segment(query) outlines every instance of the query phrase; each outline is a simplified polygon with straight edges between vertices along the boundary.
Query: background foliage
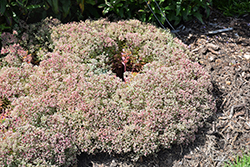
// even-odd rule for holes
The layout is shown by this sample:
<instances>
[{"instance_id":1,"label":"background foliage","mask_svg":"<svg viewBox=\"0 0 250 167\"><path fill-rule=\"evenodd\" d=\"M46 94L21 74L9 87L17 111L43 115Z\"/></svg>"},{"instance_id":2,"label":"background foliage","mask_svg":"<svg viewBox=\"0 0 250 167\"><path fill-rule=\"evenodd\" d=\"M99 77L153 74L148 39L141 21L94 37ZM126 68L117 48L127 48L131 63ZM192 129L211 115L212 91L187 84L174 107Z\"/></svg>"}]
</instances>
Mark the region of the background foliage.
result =
<instances>
[{"instance_id":1,"label":"background foliage","mask_svg":"<svg viewBox=\"0 0 250 167\"><path fill-rule=\"evenodd\" d=\"M33 23L38 22L47 17L51 16L60 20L63 22L78 21L82 19L85 19L89 17L96 18L100 17L101 12L98 11L97 4L97 0L0 0L0 28L1 32L5 30L6 31L12 30L13 26L18 24L19 20L23 20L27 23Z\"/></svg>"},{"instance_id":2,"label":"background foliage","mask_svg":"<svg viewBox=\"0 0 250 167\"><path fill-rule=\"evenodd\" d=\"M191 19L197 18L201 22L208 17L210 13L210 9L214 7L222 10L224 14L228 16L239 15L239 16L250 12L250 0L228 0L230 1L222 0L0 0L0 32L5 31L10 31L15 23L16 25L20 19L30 23L38 22L47 17L51 16L65 22L84 20L88 18L98 18L107 16L112 19L138 19L144 22L152 22L159 25L159 23L152 12L158 17L160 22L165 26L169 26L166 21L166 18L174 25L176 26L183 21L188 21Z\"/></svg>"},{"instance_id":3,"label":"background foliage","mask_svg":"<svg viewBox=\"0 0 250 167\"><path fill-rule=\"evenodd\" d=\"M142 21L147 22L157 22L157 21L150 9L154 12L163 25L166 21L165 16L166 16L168 20L173 21L174 25L178 25L182 21L187 21L195 17L202 22L202 11L205 11L206 17L209 16L210 11L209 6L212 5L212 1L202 0L167 0L169 1L163 0L146 0L148 1L142 0L136 1L132 0L128 1L124 0L113 1L109 1L105 0L105 4L99 5L99 7L104 7L103 14L109 13L110 12L114 12L118 16L122 18L132 18L134 17Z\"/></svg>"},{"instance_id":4,"label":"background foliage","mask_svg":"<svg viewBox=\"0 0 250 167\"><path fill-rule=\"evenodd\" d=\"M214 6L221 10L222 11L224 15L229 16L235 16L233 15L240 16L248 13L249 14L250 12L250 1L248 0L217 0L215 1L214 2Z\"/></svg>"}]
</instances>

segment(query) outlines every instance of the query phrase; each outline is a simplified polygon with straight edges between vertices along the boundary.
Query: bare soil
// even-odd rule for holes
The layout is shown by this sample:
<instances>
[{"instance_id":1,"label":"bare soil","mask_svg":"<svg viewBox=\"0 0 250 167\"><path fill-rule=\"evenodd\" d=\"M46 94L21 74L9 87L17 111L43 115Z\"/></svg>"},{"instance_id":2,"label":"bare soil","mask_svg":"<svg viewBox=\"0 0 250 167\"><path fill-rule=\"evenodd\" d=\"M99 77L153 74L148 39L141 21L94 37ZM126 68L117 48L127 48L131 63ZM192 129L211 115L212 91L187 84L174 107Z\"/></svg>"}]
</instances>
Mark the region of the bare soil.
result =
<instances>
[{"instance_id":1,"label":"bare soil","mask_svg":"<svg viewBox=\"0 0 250 167\"><path fill-rule=\"evenodd\" d=\"M227 161L235 162L236 157L248 152L250 149L250 59L250 14L244 16L239 18L235 17L226 17L216 10L213 9L209 18L202 25L199 21L194 20L184 24L179 28L180 32L178 37L189 47L190 51L199 56L197 60L202 66L208 70L211 75L214 88L213 95L216 100L217 112L209 119L205 123L204 127L200 129L196 135L196 140L188 145L175 145L170 149L166 149L162 150L155 156L141 158L139 162L132 162L125 156L116 155L112 156L104 153L93 155L81 154L78 158L77 167L215 167L224 166ZM213 32L212 31L225 29L228 31L218 32Z\"/></svg>"}]
</instances>

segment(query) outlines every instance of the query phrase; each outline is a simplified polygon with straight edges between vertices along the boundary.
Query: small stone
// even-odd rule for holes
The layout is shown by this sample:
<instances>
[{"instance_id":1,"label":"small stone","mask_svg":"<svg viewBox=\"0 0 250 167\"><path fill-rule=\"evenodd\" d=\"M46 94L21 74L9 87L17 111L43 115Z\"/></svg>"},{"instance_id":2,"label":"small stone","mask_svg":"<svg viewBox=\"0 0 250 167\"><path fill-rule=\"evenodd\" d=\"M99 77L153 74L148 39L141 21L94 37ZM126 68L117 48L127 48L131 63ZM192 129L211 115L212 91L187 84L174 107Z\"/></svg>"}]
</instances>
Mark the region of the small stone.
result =
<instances>
[{"instance_id":1,"label":"small stone","mask_svg":"<svg viewBox=\"0 0 250 167\"><path fill-rule=\"evenodd\" d=\"M231 82L230 81L226 81L227 86L228 85L231 85Z\"/></svg>"}]
</instances>

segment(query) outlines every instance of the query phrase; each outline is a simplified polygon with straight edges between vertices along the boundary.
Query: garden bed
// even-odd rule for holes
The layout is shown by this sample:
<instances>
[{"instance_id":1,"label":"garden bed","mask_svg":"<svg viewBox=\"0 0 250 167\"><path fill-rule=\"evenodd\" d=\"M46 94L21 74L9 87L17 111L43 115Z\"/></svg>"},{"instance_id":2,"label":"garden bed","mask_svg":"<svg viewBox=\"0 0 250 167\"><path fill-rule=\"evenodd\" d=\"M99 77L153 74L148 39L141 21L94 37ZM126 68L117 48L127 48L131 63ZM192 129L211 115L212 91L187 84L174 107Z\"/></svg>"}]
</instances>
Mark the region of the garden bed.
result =
<instances>
[{"instance_id":1,"label":"garden bed","mask_svg":"<svg viewBox=\"0 0 250 167\"><path fill-rule=\"evenodd\" d=\"M5 92L6 96L12 97L14 110L8 109L9 111L13 111L11 116L7 115L2 115L5 117L11 122L3 124L2 131L3 129L3 135L7 130L12 140L5 140L5 136L1 139L5 142L13 142L17 141L22 142L21 150L16 148L14 151L18 152L31 161L32 161L32 156L29 157L22 153L28 150L31 154L29 155L41 155L45 156L44 161L50 161L52 157L58 160L57 164L63 164L65 160L70 164L72 162L70 158L78 152L76 147L76 141L79 142L77 146L81 146L85 147L86 143L97 148L88 147L86 146L85 150L92 152L102 148L104 152L108 150L112 152L112 156L104 153L99 153L94 155L90 155L83 153L77 157L77 160L73 158L71 159L78 164L73 166L85 167L88 166L164 166L219 166L223 166L228 161L234 162L237 155L242 156L242 154L247 153L250 149L250 130L249 111L250 95L249 91L250 83L249 85L250 75L250 43L249 39L250 21L249 15L246 15L242 18L228 18L224 17L217 11L213 10L209 19L203 24L201 24L197 21L191 21L179 28L179 39L183 41L188 47L191 54L198 55L196 60L200 64L189 61L183 61L175 66L171 63L175 62L175 56L179 56L178 60L184 60L184 56L188 56L185 54L179 54L182 52L177 52L171 58L172 50L167 50L166 54L160 53L164 59L157 60L158 64L149 65L149 68L158 67L158 65L163 66L162 62L159 60L167 61L171 65L177 68L181 67L183 76L191 77L190 81L197 83L199 80L201 86L206 84L210 85L210 82L201 82L200 78L209 77L208 73L203 72L203 76L198 73L203 71L202 66L208 71L211 76L211 79L213 87L213 97L216 102L217 113L206 119L205 125L195 134L196 140L190 144L188 139L184 144L174 145L169 149L160 149L156 156L151 155L144 157L143 155L150 153L148 146L140 156L138 161L133 162L130 155L125 155L130 152L125 150L125 154L114 154L114 152L118 150L119 152L120 143L116 143L117 150L113 150L108 147L109 143L102 140L105 139L106 133L100 133L100 135L95 136L100 130L101 126L96 128L96 133L92 133L92 130L89 130L90 127L87 120L75 128L73 125L77 123L76 119L80 122L89 116L88 120L97 119L93 122L93 126L96 122L100 123L102 121L107 122L101 117L93 118L89 111L94 111L92 107L97 107L96 111L99 111L99 109L92 100L92 96L88 97L89 95L98 93L104 97L107 95L102 93L102 86L99 91L94 89L91 89L91 83L98 83L101 85L107 85L100 82L104 81L112 85L113 83L113 87L107 87L108 90L107 97L109 97L111 102L114 102L113 98L118 96L111 96L119 85L124 86L123 90L127 93L119 93L123 95L129 95L125 101L130 99L130 87L125 85L132 83L134 79L127 80L126 76L119 76L119 69L123 69L123 65L127 63L129 64L125 65L124 71L129 71L137 73L145 63L151 62L153 60L147 60L148 57L147 52L143 53L140 53L141 50L135 47L133 51L133 55L141 54L139 56L145 56L145 59L136 64L133 63L134 61L133 57L128 56L132 52L127 51L128 47L122 43L119 43L120 47L117 49L108 48L112 45L112 41L107 44L107 49L102 51L104 57L108 52L108 55L113 55L114 57L123 58L118 67L117 64L108 63L119 78L126 82L122 82L113 76L105 76L103 80L99 79L106 73L104 66L100 63L95 66L94 64L88 62L88 57L83 57L91 55L86 53L85 51L91 51L92 47L88 48L79 48L82 52L76 58L74 55L79 52L73 43L68 43L64 41L72 38L74 42L75 37L67 34L61 38L59 34L54 34L53 38L57 38L60 39L59 44L55 46L57 52L47 54L47 51L51 51L54 49L49 44L43 53L39 44L33 49L37 51L36 53L40 52L40 55L48 57L41 57L45 60L47 59L50 61L41 61L41 63L35 59L37 57L31 53L26 52L23 48L18 45L13 45L16 49L12 50L11 52L14 56L19 55L19 57L16 57L18 61L14 60L12 65L17 67L21 65L23 61L29 62L19 70L18 68L10 68L10 71L6 70L11 77L2 74L2 81L7 81L6 84L2 84L2 88ZM146 72L149 81L158 79L160 80L161 75L165 75L165 72L172 72L175 77L176 73L175 68L170 68L167 66L164 68L160 68L154 71L153 75L147 71L143 71L143 73L138 75L143 76ZM79 93L80 97L82 97L82 92L90 91L86 95L85 99L81 99L83 102L74 101L73 94L66 94L71 91L65 89L65 83L71 85L66 88L71 88L76 94ZM44 144L41 142L36 142L36 140L42 141L40 139L44 134L43 142L47 145L48 149L51 145L51 152L55 154L55 156L48 155L44 155L43 147L40 147L39 144ZM193 125L193 123L200 124L205 117L198 121L198 120L191 116L182 120L188 120L189 122L185 124L181 121L179 123L185 127ZM161 42L170 44L166 48L176 49L176 51L180 51L176 45L179 41L175 39L174 44L169 41L164 41L167 39L161 39ZM72 109L67 102L62 101L59 97L63 97L67 95L69 102L79 105ZM85 107L78 104L85 104L85 101L90 101L87 106L85 115L81 118L83 110L77 109L80 107ZM0 104L5 110L10 103L8 99L1 99ZM51 132L47 130L51 128L51 124L56 127L60 133L60 135L52 129ZM94 32L89 37L90 42L93 38L92 37L98 31L89 31L92 29L86 29L86 32ZM38 136L33 141L29 141L29 145L25 145L27 143L29 136L34 136ZM61 144L56 141L62 141L62 140L69 141L61 149ZM106 110L104 106L102 111L105 113L109 111L111 116L116 116L110 111L114 110ZM172 85L172 80L175 81L172 77L162 77L165 78L170 78L166 82L171 82L167 85ZM76 140L75 136L79 137L81 133L85 138L82 140ZM193 67L193 71L185 70L184 66ZM176 134L180 135L179 141L181 144L183 139L177 129ZM82 30L82 28L70 29L67 31L75 31ZM91 143L95 140L90 140L92 134L96 139L96 143ZM145 83L137 78L138 81L133 88L136 89L137 83ZM167 110L168 112L160 115L165 116L174 109L172 108L171 110ZM189 104L184 101L180 101L186 104L188 110L190 109ZM113 136L110 132L112 138L112 142L114 142L117 136ZM125 37L133 41L133 37L129 35ZM84 39L85 40L79 40L80 43L76 43L76 46L82 42L89 41ZM152 40L147 35L142 37L149 38L145 41L150 41ZM34 115L34 119L28 117L29 113ZM37 88L41 88L41 95L37 92ZM111 39L104 36L104 41L108 41ZM21 127L15 125L15 118L17 123L20 123ZM188 85L187 83L182 85L178 84L182 90L182 86ZM38 147L40 149L29 149L30 147ZM87 131L88 133L88 129L91 134L84 136ZM87 73L94 68L94 73ZM193 99L201 98L203 102L204 98L200 96ZM68 148L70 148L67 155L63 150L69 150ZM34 69L30 63L37 65ZM113 122L110 120L110 126L113 127ZM90 63L86 66L81 64L81 63ZM52 147L53 143L57 143L56 147ZM159 135L158 140L161 134L162 136L162 131L159 131ZM168 145L158 145L167 148ZM12 147L8 153L13 153ZM95 44L101 41L101 40L94 41ZM126 58L130 58L130 61L126 62ZM147 93L151 91L151 89L146 89ZM29 93L33 93L35 94L29 97ZM118 101L123 100L120 95ZM136 135L133 131L131 131L131 135ZM64 65L70 63L73 65L66 66ZM75 91L75 84L78 84L77 88ZM158 147L157 145L157 149L152 149L152 151L157 151ZM95 37L98 37L106 33L100 34ZM97 78L88 77L95 75ZM94 74L100 72L100 76ZM29 80L29 84L25 84L27 80ZM135 114L139 114L135 112L127 115ZM140 146L144 142L138 142ZM5 144L6 149L10 145ZM51 92L53 93L54 90L54 96L51 96ZM205 88L202 93L207 92ZM125 108L130 106L124 104ZM53 152L57 150L60 154ZM70 131L63 131L68 128ZM21 135L26 134L27 138ZM18 32L13 32L14 36ZM151 51L149 46L147 51ZM54 79L59 81L54 83ZM42 81L48 81L52 83L43 82ZM143 117L138 115L138 119ZM130 121L135 121L132 117ZM74 127L76 131L71 131ZM79 128L83 129L77 133L79 129ZM120 133L121 137L125 133ZM167 139L163 135L162 139ZM49 140L54 138L59 140ZM67 29L68 24L66 27L60 27ZM25 39L26 35L21 37ZM11 88L12 83L15 86ZM73 112L64 112L69 110ZM120 126L127 129L129 126L124 127ZM178 90L179 93L184 91ZM148 33L153 35L156 33ZM103 45L95 45L99 47ZM60 58L64 55L64 59ZM60 87L61 91L57 91ZM152 94L152 98L156 95ZM162 98L166 98L165 94ZM28 123L26 127L25 121ZM21 140L17 140L19 136ZM127 149L131 149L129 145ZM20 96L20 99L15 99ZM139 102L137 107L140 107ZM195 126L193 131L196 131ZM11 127L14 130L10 131ZM214 30L221 30L222 32ZM154 31L159 33L161 31ZM72 72L74 75L70 76ZM39 97L37 98L31 99L34 97ZM19 107L14 108L15 105ZM91 56L97 56L94 54ZM171 56L169 57L163 57L165 56ZM12 62L10 58L9 62ZM169 71L165 69L169 68ZM184 81L180 81L181 84ZM175 87L171 88L175 90ZM46 93L49 93L49 97ZM41 102L43 107L39 103ZM24 117L26 113L27 117ZM158 126L154 127L158 129ZM86 129L82 128L86 126ZM190 131L190 128L186 129ZM146 133L149 130L145 130ZM144 141L144 138L140 139ZM155 44L152 43L150 46ZM159 75L158 78L155 76ZM141 28L146 28L142 26ZM137 91L143 89L138 89ZM202 89L198 91L199 93ZM154 128L152 129L154 133ZM2 151L7 151L3 149ZM204 110L206 110L206 106ZM180 115L176 115L181 117Z\"/></svg>"}]
</instances>

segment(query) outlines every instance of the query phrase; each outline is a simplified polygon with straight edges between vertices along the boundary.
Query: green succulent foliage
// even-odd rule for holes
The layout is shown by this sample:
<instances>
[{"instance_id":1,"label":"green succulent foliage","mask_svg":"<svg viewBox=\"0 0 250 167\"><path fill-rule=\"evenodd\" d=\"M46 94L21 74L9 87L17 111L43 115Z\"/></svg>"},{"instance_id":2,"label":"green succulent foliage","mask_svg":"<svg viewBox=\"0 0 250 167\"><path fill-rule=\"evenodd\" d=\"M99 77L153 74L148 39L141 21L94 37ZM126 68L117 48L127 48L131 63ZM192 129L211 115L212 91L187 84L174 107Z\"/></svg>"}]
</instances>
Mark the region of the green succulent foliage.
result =
<instances>
[{"instance_id":1,"label":"green succulent foliage","mask_svg":"<svg viewBox=\"0 0 250 167\"><path fill-rule=\"evenodd\" d=\"M245 14L250 13L250 1L248 0L218 0L214 0L214 6L218 8L218 9L222 11L225 16L232 16L236 15L240 16Z\"/></svg>"}]
</instances>

